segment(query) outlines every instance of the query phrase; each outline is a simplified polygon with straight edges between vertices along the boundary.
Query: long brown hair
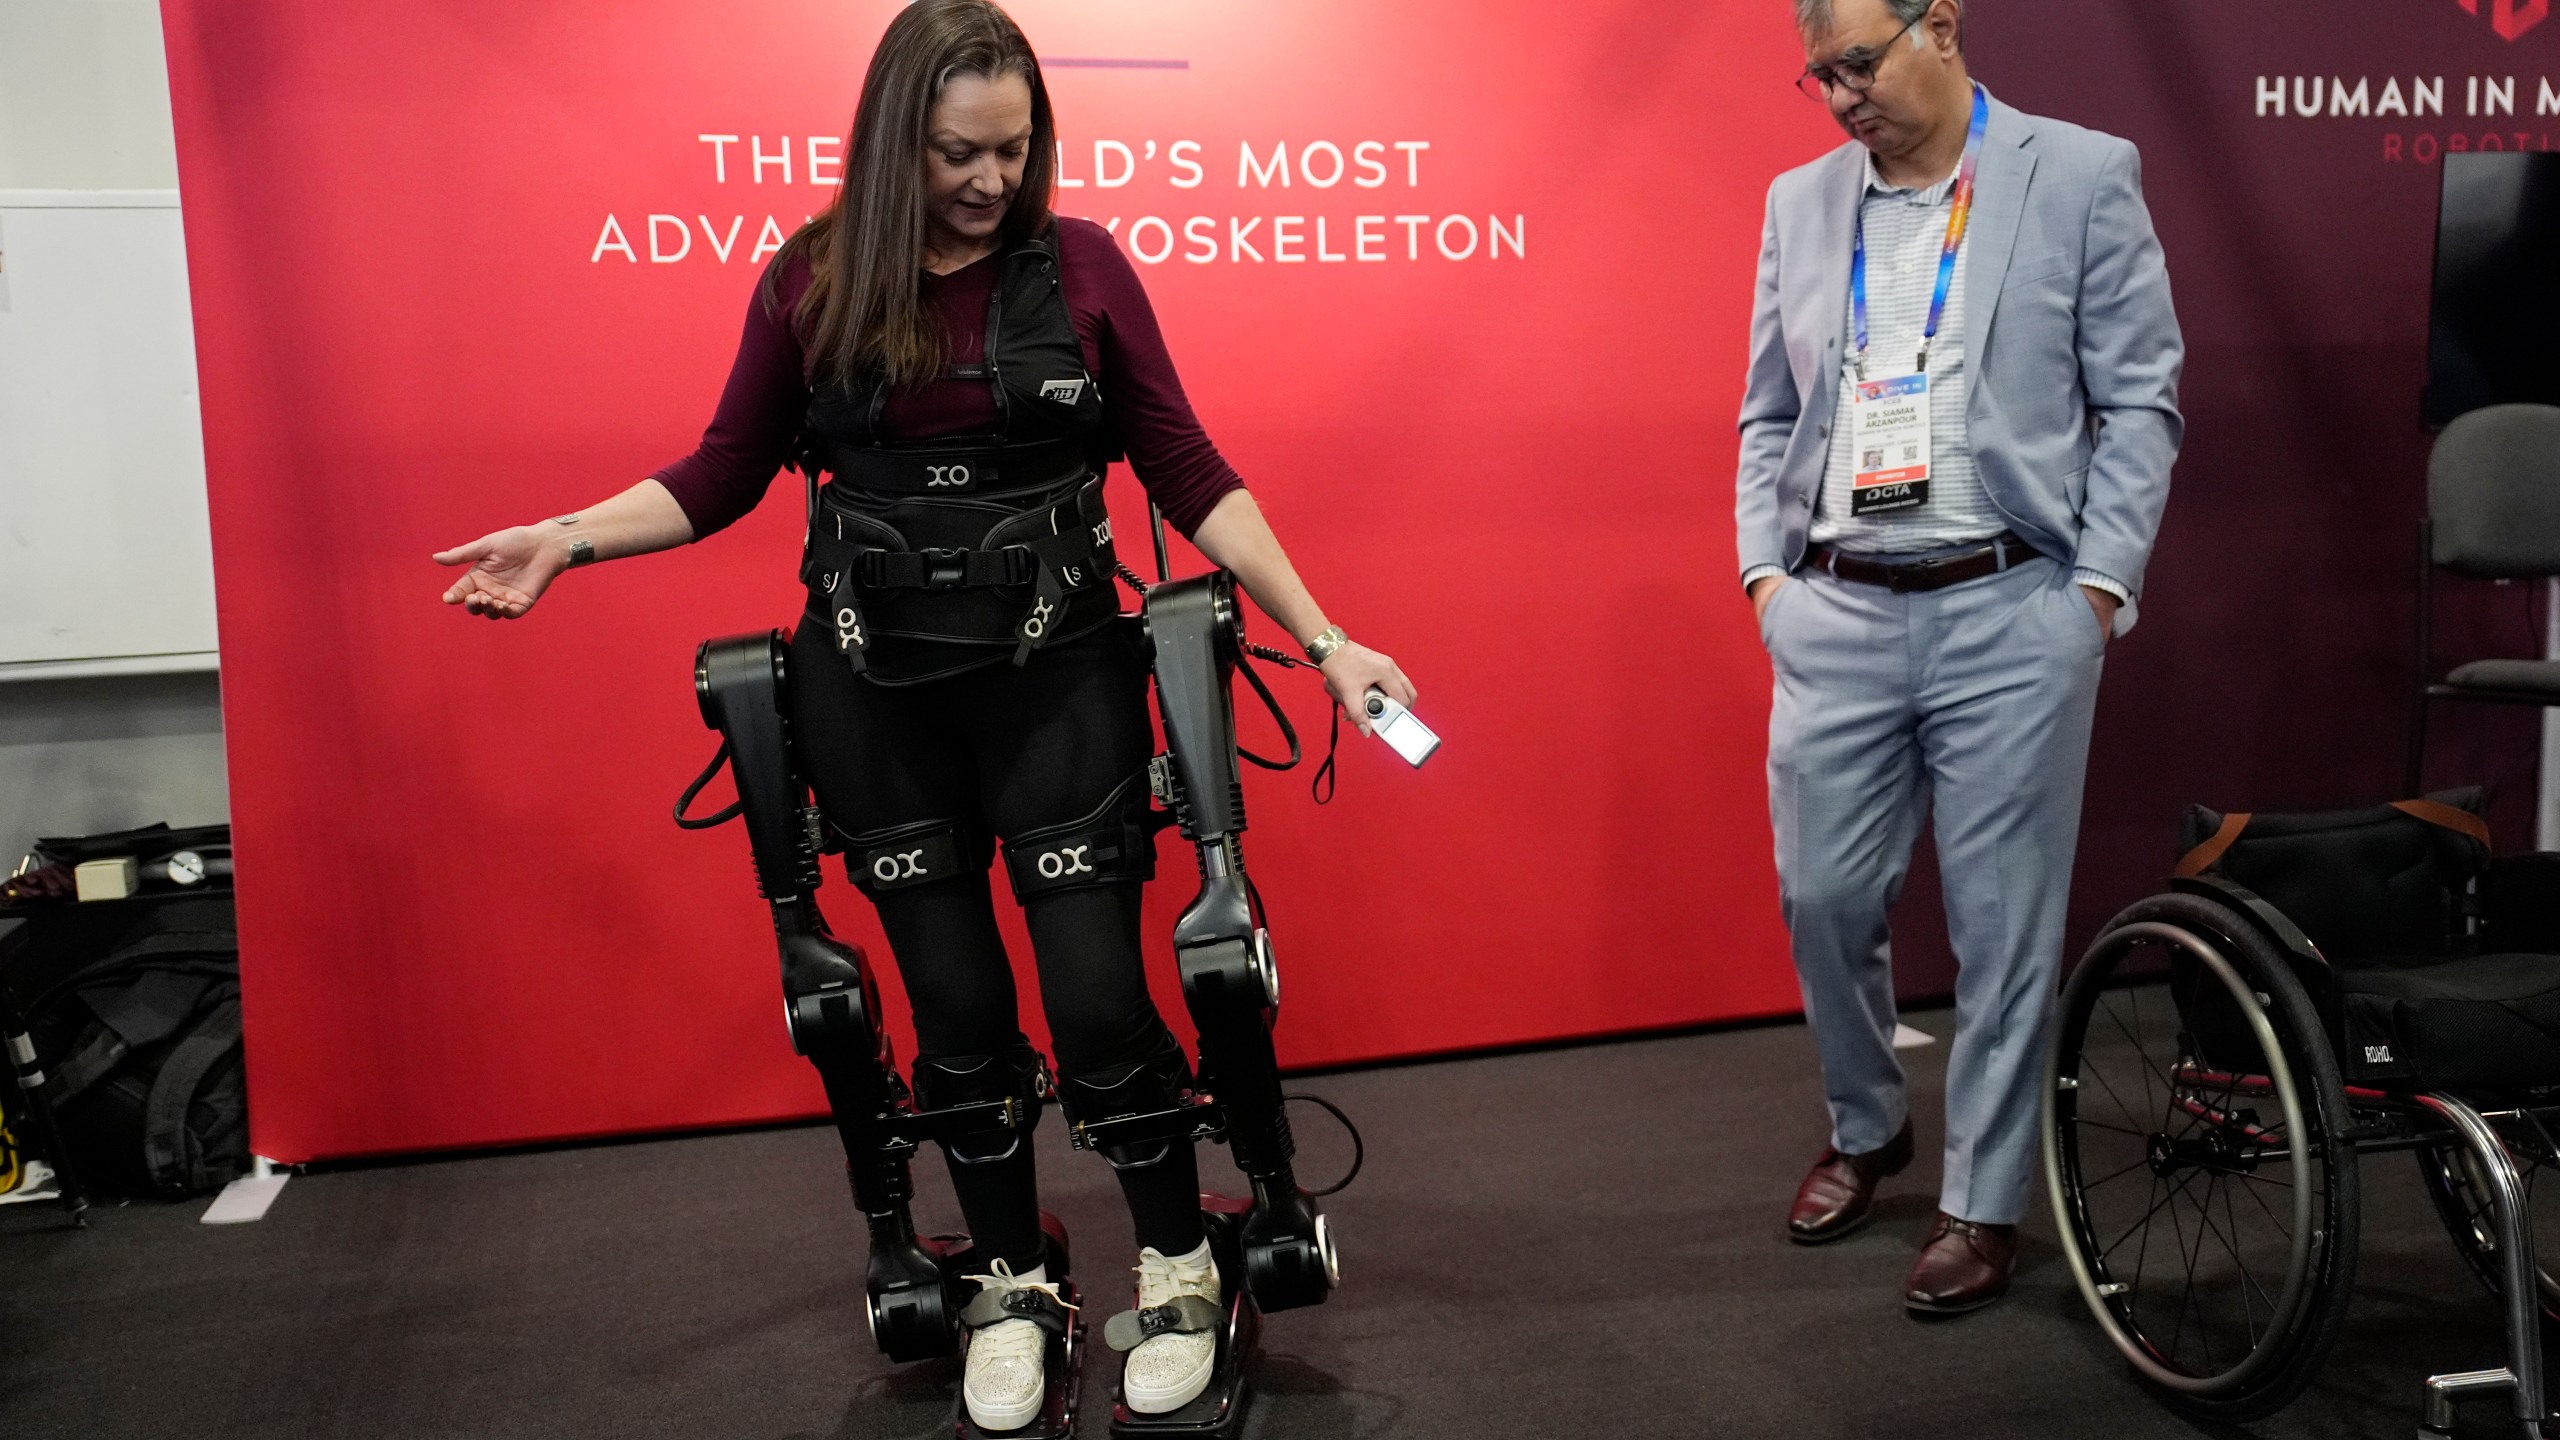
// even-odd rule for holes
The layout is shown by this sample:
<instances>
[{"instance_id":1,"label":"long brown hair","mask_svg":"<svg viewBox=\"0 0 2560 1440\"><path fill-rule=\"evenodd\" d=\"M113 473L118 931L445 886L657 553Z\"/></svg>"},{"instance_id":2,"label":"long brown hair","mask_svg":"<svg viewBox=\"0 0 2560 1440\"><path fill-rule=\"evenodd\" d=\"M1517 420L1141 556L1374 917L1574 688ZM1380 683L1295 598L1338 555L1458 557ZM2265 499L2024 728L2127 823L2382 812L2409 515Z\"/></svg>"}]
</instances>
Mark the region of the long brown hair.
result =
<instances>
[{"instance_id":1,"label":"long brown hair","mask_svg":"<svg viewBox=\"0 0 2560 1440\"><path fill-rule=\"evenodd\" d=\"M805 254L813 279L795 314L813 384L850 384L860 372L877 371L893 386L907 389L934 378L942 366L944 343L939 321L921 303L920 261L928 230L923 173L929 115L953 77L1021 75L1031 90L1032 128L1020 187L1002 222L1000 237L1007 246L1044 231L1050 222L1056 155L1053 114L1036 57L1018 26L991 0L916 0L889 24L870 63L847 144L839 186L827 209L790 238L769 277L796 253ZM776 303L768 278L767 304Z\"/></svg>"}]
</instances>

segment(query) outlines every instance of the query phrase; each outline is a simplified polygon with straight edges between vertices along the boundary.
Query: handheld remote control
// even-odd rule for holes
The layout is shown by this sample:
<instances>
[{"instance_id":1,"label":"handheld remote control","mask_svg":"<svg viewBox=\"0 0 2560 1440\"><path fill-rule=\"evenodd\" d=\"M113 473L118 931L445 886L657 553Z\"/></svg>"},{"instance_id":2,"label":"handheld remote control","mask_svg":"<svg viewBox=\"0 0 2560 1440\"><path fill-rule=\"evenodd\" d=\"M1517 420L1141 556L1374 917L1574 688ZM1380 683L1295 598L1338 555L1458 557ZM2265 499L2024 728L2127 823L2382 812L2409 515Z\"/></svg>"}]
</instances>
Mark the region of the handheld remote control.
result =
<instances>
[{"instance_id":1,"label":"handheld remote control","mask_svg":"<svg viewBox=\"0 0 2560 1440\"><path fill-rule=\"evenodd\" d=\"M1373 686L1365 694L1365 708L1373 734L1382 739L1412 766L1419 768L1439 747L1441 739L1405 707Z\"/></svg>"}]
</instances>

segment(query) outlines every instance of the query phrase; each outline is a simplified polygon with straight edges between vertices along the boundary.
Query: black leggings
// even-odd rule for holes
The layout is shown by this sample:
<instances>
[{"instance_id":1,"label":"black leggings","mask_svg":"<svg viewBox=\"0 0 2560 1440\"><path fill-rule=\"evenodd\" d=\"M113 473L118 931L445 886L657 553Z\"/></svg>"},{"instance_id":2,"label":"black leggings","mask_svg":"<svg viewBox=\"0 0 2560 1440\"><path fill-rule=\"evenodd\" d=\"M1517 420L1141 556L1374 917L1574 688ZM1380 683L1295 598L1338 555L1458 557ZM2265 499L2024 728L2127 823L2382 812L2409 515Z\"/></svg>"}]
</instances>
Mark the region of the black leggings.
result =
<instances>
[{"instance_id":1,"label":"black leggings","mask_svg":"<svg viewBox=\"0 0 2560 1440\"><path fill-rule=\"evenodd\" d=\"M851 674L820 624L803 623L792 644L791 703L796 747L828 824L847 836L942 821L1005 839L1085 817L1146 764L1152 749L1145 663L1125 622L1036 653L1023 668L1003 662L915 686L881 686ZM1023 908L1060 1075L1094 1074L1179 1052L1146 988L1141 951L1141 883L1125 881L1034 896ZM996 1056L1022 1044L1014 977L996 922L988 873L974 866L959 878L879 893L874 902L912 1004L922 1068L939 1058ZM954 1187L981 1257L1028 1270L1042 1256L1033 1152L1026 1143L1002 1159L974 1160L945 1146ZM1185 1141L1148 1154L1154 1163L1116 1168L1140 1245L1186 1254L1202 1240L1196 1156Z\"/></svg>"}]
</instances>

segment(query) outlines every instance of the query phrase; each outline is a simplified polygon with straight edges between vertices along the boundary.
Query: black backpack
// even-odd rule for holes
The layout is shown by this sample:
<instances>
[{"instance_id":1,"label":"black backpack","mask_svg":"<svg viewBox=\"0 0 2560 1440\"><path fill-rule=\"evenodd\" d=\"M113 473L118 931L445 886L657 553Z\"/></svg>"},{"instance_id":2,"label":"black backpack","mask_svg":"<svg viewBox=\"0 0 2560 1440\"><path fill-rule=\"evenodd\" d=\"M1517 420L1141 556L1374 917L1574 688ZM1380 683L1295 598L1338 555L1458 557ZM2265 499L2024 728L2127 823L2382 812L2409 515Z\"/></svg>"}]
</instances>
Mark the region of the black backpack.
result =
<instances>
[{"instance_id":1,"label":"black backpack","mask_svg":"<svg viewBox=\"0 0 2560 1440\"><path fill-rule=\"evenodd\" d=\"M74 906L30 919L23 933L7 937L13 991L35 1047L68 1164L84 1186L104 1192L177 1198L215 1190L249 1169L246 1088L242 1057L237 935L230 895L222 894L136 906Z\"/></svg>"}]
</instances>

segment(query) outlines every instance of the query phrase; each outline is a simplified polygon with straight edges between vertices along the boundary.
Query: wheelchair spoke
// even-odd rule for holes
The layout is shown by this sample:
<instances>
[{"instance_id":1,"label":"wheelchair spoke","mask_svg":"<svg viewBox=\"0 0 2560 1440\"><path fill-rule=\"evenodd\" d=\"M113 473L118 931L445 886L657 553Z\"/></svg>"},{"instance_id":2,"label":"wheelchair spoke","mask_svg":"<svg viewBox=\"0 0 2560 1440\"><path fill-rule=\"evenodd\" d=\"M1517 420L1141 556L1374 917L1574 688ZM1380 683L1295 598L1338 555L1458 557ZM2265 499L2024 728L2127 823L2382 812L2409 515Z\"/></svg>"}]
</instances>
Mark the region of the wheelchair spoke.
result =
<instances>
[{"instance_id":1,"label":"wheelchair spoke","mask_svg":"<svg viewBox=\"0 0 2560 1440\"><path fill-rule=\"evenodd\" d=\"M2144 1242L2137 1249L2132 1285L2126 1299L2126 1310L2128 1314L2134 1313L2138 1307L2141 1291L2141 1285L2147 1260L2149 1227L2143 1226ZM2151 1194L2155 1207L2159 1195L2160 1178L2155 1174ZM2106 1252L2102 1252L2099 1258L2103 1264Z\"/></svg>"},{"instance_id":2,"label":"wheelchair spoke","mask_svg":"<svg viewBox=\"0 0 2560 1440\"><path fill-rule=\"evenodd\" d=\"M2285 1222L2256 1189L2248 1189L2244 1188L2244 1193L2248 1194L2275 1225L2280 1236L2290 1241L2291 1231Z\"/></svg>"},{"instance_id":3,"label":"wheelchair spoke","mask_svg":"<svg viewBox=\"0 0 2560 1440\"><path fill-rule=\"evenodd\" d=\"M2210 1212L2210 1199L2206 1202L2204 1219L2233 1261L2243 1281L2240 1292L2245 1327L2252 1349L2260 1336L2247 1300L2252 1290L2265 1305L2271 1323L2275 1316L2277 1305L2256 1280L2238 1246L2239 1227L2228 1189L2217 1178L2215 1192L2220 1194L2224 1204L2227 1227L2214 1225Z\"/></svg>"},{"instance_id":4,"label":"wheelchair spoke","mask_svg":"<svg viewBox=\"0 0 2560 1440\"><path fill-rule=\"evenodd\" d=\"M2230 1191L2237 1187L2218 1185L2217 1190L2224 1202L2226 1229L2224 1242L2240 1271L2243 1283L2240 1294L2245 1332L2252 1350L2257 1346L2261 1334L2249 1304L2250 1293L2254 1291L2266 1306L2270 1325L2275 1320L2276 1305L2256 1280L2234 1240L2239 1234L2238 1219Z\"/></svg>"},{"instance_id":5,"label":"wheelchair spoke","mask_svg":"<svg viewBox=\"0 0 2560 1440\"><path fill-rule=\"evenodd\" d=\"M2181 1293L2167 1356L2173 1362L2180 1351L2188 1313L2198 1303L2194 1281L2194 1258L2187 1245L2185 1228L2179 1217L2178 1209L2172 1204L2169 1211L2180 1260L2185 1264L2187 1284ZM2172 1200L2185 1189L2183 1182L2172 1194Z\"/></svg>"},{"instance_id":6,"label":"wheelchair spoke","mask_svg":"<svg viewBox=\"0 0 2560 1440\"><path fill-rule=\"evenodd\" d=\"M2138 1231L2148 1235L2148 1222L2176 1199L2201 1171L2191 1170L2171 1183L2167 1195L2159 1195L2155 1180L2154 1200L2148 1209L2111 1243L2097 1253L2101 1259L2111 1254Z\"/></svg>"},{"instance_id":7,"label":"wheelchair spoke","mask_svg":"<svg viewBox=\"0 0 2560 1440\"><path fill-rule=\"evenodd\" d=\"M2171 1078L2176 1070L2176 1030L2172 1030L2168 1046L2171 1050L2171 1062L2164 1066L2150 1058L2150 1044L2135 1042L2135 1049L2143 1058L2143 1106L2152 1115L2168 1115L2168 1099L2173 1093ZM2138 1031L2143 1025L2143 992L2136 988L2132 995L2132 1023ZM2149 1085L2155 1075L2161 1080L2161 1092L2155 1095Z\"/></svg>"},{"instance_id":8,"label":"wheelchair spoke","mask_svg":"<svg viewBox=\"0 0 2560 1440\"><path fill-rule=\"evenodd\" d=\"M2140 1023L2139 989L2130 992L2133 1018L2129 1026L2124 1016L2111 1005L2107 1007L2110 1019L2133 1047L2142 1079L2145 1109L2154 1114L2159 1114L2166 1104L2154 1100L2152 1084L2153 1062L2148 1048L2135 1031ZM2134 1115L2135 1123L2142 1124L2142 1116Z\"/></svg>"},{"instance_id":9,"label":"wheelchair spoke","mask_svg":"<svg viewBox=\"0 0 2560 1440\"><path fill-rule=\"evenodd\" d=\"M2147 1156L2135 1160L2097 1179L2083 1182L2081 1187L2084 1192L2112 1182L2136 1170L2148 1168L2149 1161Z\"/></svg>"},{"instance_id":10,"label":"wheelchair spoke","mask_svg":"<svg viewBox=\"0 0 2560 1440\"><path fill-rule=\"evenodd\" d=\"M2102 1068L2083 1066L2083 1072L2090 1078L2094 1078L2129 1121L2137 1127L2144 1123L2144 1117L2138 1115L2126 1103L2106 1076ZM2082 1119L2079 1123L2111 1129L2118 1128L2110 1126L2099 1126L2097 1122ZM2125 1130L2120 1133L2145 1135L2149 1132L2137 1130Z\"/></svg>"}]
</instances>

